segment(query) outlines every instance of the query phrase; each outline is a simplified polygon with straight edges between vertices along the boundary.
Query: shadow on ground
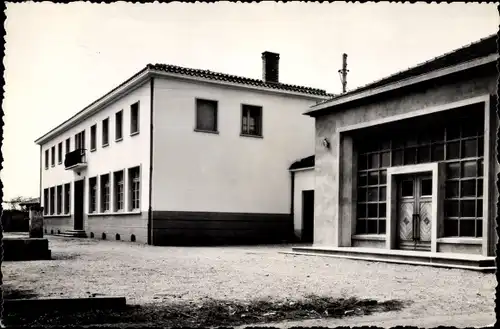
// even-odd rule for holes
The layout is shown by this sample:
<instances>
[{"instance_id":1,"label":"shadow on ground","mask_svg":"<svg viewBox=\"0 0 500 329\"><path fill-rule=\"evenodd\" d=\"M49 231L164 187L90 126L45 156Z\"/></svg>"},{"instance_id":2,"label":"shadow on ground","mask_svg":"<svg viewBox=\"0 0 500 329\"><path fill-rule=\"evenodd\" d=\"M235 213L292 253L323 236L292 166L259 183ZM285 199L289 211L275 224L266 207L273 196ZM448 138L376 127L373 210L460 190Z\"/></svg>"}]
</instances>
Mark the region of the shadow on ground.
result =
<instances>
[{"instance_id":1,"label":"shadow on ground","mask_svg":"<svg viewBox=\"0 0 500 329\"><path fill-rule=\"evenodd\" d=\"M4 284L3 282L1 289L1 290L3 294L3 299L28 299L37 297L37 295L33 290L29 289L14 289L8 284Z\"/></svg>"},{"instance_id":2,"label":"shadow on ground","mask_svg":"<svg viewBox=\"0 0 500 329\"><path fill-rule=\"evenodd\" d=\"M380 302L368 299L361 300L356 298L336 299L325 297L309 296L302 300L266 301L262 300L245 303L241 302L213 300L209 299L201 302L152 304L140 306L127 306L123 309L117 310L99 310L80 312L74 312L74 310L54 310L49 313L37 314L32 310L25 314L8 314L5 319L5 325L26 326L51 326L78 325L102 327L102 325L111 326L121 326L132 324L146 326L179 327L233 326L293 320L328 318L340 318L350 316L359 316L372 314L378 312L399 311L409 303L395 300Z\"/></svg>"}]
</instances>

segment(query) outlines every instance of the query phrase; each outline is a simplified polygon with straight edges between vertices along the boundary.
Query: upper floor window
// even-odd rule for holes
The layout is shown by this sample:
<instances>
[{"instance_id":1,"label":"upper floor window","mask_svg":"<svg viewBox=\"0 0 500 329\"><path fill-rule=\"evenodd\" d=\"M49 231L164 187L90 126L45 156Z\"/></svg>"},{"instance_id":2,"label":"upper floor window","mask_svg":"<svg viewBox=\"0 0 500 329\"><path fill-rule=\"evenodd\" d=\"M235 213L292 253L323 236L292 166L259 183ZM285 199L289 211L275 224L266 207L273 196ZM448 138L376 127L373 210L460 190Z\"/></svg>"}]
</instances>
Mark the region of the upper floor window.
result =
<instances>
[{"instance_id":1,"label":"upper floor window","mask_svg":"<svg viewBox=\"0 0 500 329\"><path fill-rule=\"evenodd\" d=\"M123 126L122 122L123 118L123 111L120 111L115 114L115 140L118 141L122 139L123 137Z\"/></svg>"},{"instance_id":2,"label":"upper floor window","mask_svg":"<svg viewBox=\"0 0 500 329\"><path fill-rule=\"evenodd\" d=\"M55 166L55 147L54 145L51 149L51 166Z\"/></svg>"},{"instance_id":3,"label":"upper floor window","mask_svg":"<svg viewBox=\"0 0 500 329\"><path fill-rule=\"evenodd\" d=\"M49 150L47 150L49 149L45 150L45 169L48 169L49 165Z\"/></svg>"},{"instance_id":4,"label":"upper floor window","mask_svg":"<svg viewBox=\"0 0 500 329\"><path fill-rule=\"evenodd\" d=\"M67 140L66 138L65 145L65 154L71 153L70 152L70 138L68 138Z\"/></svg>"},{"instance_id":5,"label":"upper floor window","mask_svg":"<svg viewBox=\"0 0 500 329\"><path fill-rule=\"evenodd\" d=\"M51 187L50 190L50 214L53 215L55 214L55 187Z\"/></svg>"},{"instance_id":6,"label":"upper floor window","mask_svg":"<svg viewBox=\"0 0 500 329\"><path fill-rule=\"evenodd\" d=\"M242 113L241 130L241 134L243 135L258 136L262 136L262 107L258 106L246 105L242 105Z\"/></svg>"},{"instance_id":7,"label":"upper floor window","mask_svg":"<svg viewBox=\"0 0 500 329\"><path fill-rule=\"evenodd\" d=\"M102 121L102 145L103 147L108 145L109 143L109 118L107 118Z\"/></svg>"},{"instance_id":8,"label":"upper floor window","mask_svg":"<svg viewBox=\"0 0 500 329\"><path fill-rule=\"evenodd\" d=\"M62 162L62 143L61 141L58 145L58 163L61 164Z\"/></svg>"},{"instance_id":9,"label":"upper floor window","mask_svg":"<svg viewBox=\"0 0 500 329\"><path fill-rule=\"evenodd\" d=\"M196 99L196 126L195 130L209 132L217 132L217 115L218 105L217 101L208 100L200 99Z\"/></svg>"},{"instance_id":10,"label":"upper floor window","mask_svg":"<svg viewBox=\"0 0 500 329\"><path fill-rule=\"evenodd\" d=\"M131 121L130 132L131 134L135 134L139 133L139 111L140 107L139 106L139 102L137 102L131 105L131 107L130 116L131 114Z\"/></svg>"},{"instance_id":11,"label":"upper floor window","mask_svg":"<svg viewBox=\"0 0 500 329\"><path fill-rule=\"evenodd\" d=\"M96 149L96 135L97 125L93 125L90 129L90 151L95 151Z\"/></svg>"},{"instance_id":12,"label":"upper floor window","mask_svg":"<svg viewBox=\"0 0 500 329\"><path fill-rule=\"evenodd\" d=\"M85 130L84 130L75 135L75 149L85 149Z\"/></svg>"}]
</instances>

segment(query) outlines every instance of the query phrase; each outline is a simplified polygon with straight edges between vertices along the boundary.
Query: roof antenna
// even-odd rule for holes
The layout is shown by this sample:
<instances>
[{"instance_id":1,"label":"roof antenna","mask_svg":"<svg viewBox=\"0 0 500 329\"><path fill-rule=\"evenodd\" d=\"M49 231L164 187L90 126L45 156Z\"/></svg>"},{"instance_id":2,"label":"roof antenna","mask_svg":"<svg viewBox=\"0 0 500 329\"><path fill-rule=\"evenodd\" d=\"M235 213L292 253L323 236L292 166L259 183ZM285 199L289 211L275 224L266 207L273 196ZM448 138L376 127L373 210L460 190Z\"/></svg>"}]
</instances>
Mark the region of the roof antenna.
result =
<instances>
[{"instance_id":1,"label":"roof antenna","mask_svg":"<svg viewBox=\"0 0 500 329\"><path fill-rule=\"evenodd\" d=\"M340 78L342 85L342 93L345 93L347 88L347 74L349 71L347 68L347 54L345 53L344 52L343 57L342 69L337 72L339 72Z\"/></svg>"}]
</instances>

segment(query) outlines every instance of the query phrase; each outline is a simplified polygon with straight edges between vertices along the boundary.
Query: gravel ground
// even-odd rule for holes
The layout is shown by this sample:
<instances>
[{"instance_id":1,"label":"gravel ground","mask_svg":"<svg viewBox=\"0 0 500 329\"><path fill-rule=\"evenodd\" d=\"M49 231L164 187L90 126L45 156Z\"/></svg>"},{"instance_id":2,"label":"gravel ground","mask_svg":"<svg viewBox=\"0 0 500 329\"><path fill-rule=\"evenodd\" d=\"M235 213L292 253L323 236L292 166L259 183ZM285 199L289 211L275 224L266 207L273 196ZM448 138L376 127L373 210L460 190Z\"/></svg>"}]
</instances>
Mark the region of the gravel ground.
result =
<instances>
[{"instance_id":1,"label":"gravel ground","mask_svg":"<svg viewBox=\"0 0 500 329\"><path fill-rule=\"evenodd\" d=\"M236 300L300 298L312 293L321 296L371 298L380 301L394 299L414 302L396 315L402 318L414 318L434 316L449 316L461 314L494 314L496 280L495 275L463 270L369 262L323 257L301 256L282 254L278 251L290 250L290 246L244 247L155 247L133 243L84 239L71 239L48 236L54 261L6 262L2 264L3 282L15 289L30 291L41 297L86 297L92 294L102 295L125 296L128 304L158 303L164 301L196 301L206 297L225 300Z\"/></svg>"}]
</instances>

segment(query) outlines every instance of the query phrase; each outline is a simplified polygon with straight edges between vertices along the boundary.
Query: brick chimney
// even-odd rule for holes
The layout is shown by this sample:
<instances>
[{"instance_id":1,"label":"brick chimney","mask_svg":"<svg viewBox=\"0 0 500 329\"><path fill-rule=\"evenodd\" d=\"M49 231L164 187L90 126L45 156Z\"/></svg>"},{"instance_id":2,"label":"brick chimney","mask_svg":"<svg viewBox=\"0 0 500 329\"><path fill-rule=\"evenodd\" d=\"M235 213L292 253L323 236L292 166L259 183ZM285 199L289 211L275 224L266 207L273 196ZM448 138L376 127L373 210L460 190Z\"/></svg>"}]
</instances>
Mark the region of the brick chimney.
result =
<instances>
[{"instance_id":1,"label":"brick chimney","mask_svg":"<svg viewBox=\"0 0 500 329\"><path fill-rule=\"evenodd\" d=\"M262 53L263 78L262 79L266 82L275 83L279 83L279 58L280 58L279 54L267 51Z\"/></svg>"}]
</instances>

